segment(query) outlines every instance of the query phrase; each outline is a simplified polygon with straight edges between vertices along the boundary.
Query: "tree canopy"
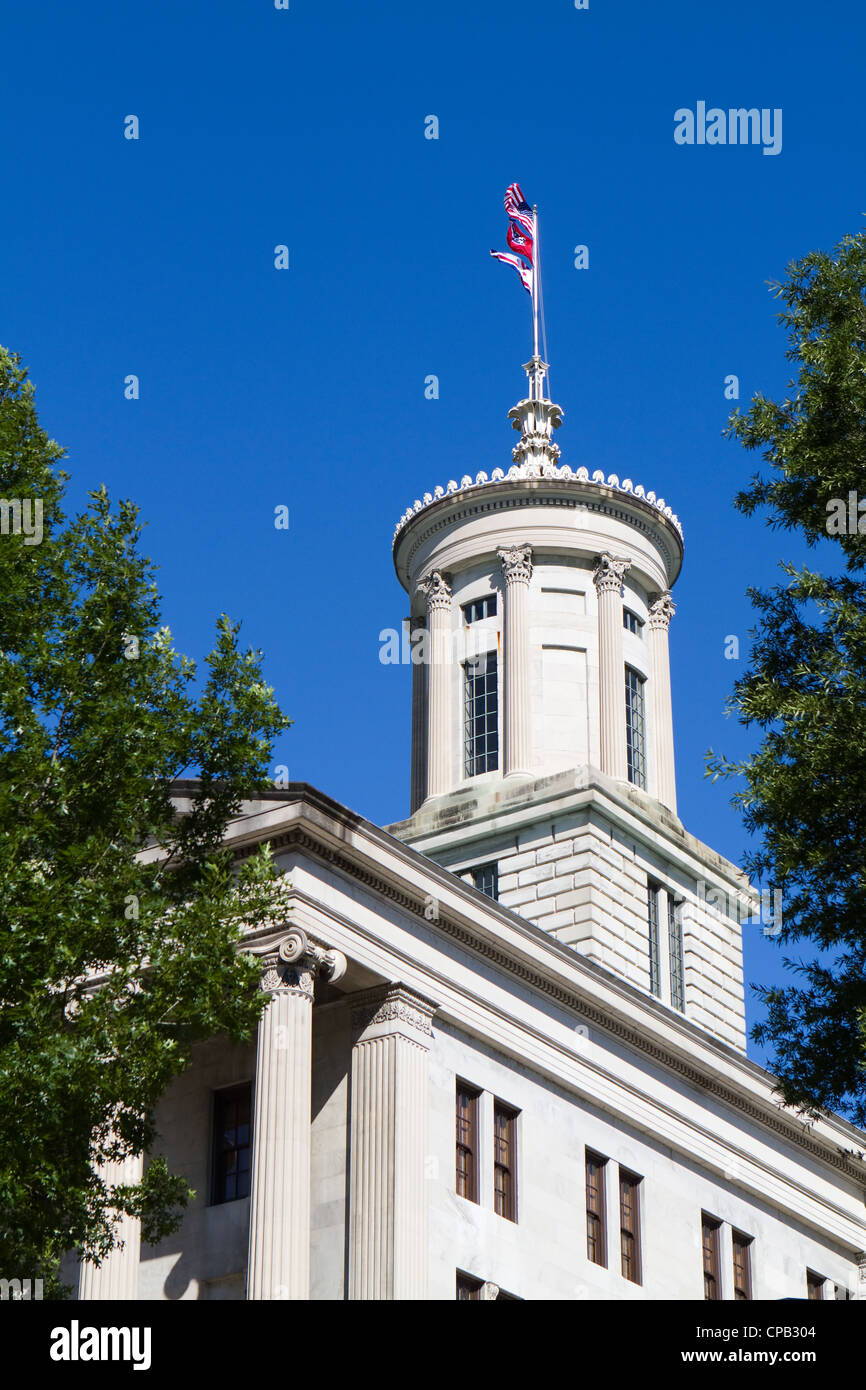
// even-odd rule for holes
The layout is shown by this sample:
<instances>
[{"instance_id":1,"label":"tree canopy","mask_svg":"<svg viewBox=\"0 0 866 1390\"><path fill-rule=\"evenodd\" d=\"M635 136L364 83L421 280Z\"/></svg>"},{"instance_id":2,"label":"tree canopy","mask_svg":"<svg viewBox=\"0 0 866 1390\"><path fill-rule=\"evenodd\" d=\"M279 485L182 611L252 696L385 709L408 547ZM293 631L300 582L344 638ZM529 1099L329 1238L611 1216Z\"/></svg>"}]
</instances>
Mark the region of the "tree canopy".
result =
<instances>
[{"instance_id":1,"label":"tree canopy","mask_svg":"<svg viewBox=\"0 0 866 1390\"><path fill-rule=\"evenodd\" d=\"M63 1294L57 1271L64 1253L74 1248L100 1259L111 1247L116 1212L141 1216L144 1239L157 1239L174 1228L191 1193L160 1157L153 1108L169 1082L187 1066L194 1042L220 1033L239 1041L250 1037L264 1001L253 961L237 948L243 932L280 914L284 885L265 850L249 859L237 875L222 843L226 824L246 799L266 789L273 741L288 725L262 675L262 653L240 649L237 627L223 614L201 679L193 662L175 651L161 612L152 563L139 552L141 525L131 501L112 502L104 488L93 491L83 512L67 517L62 510L69 477L58 467L64 451L39 427L32 386L18 356L0 348L0 1014L0 1266L9 1277L43 1277L46 1297ZM95 1165L145 1150L152 1155L140 1187L109 1187ZM177 815L170 790L176 777L197 775L200 789L187 814Z\"/></svg>"},{"instance_id":2,"label":"tree canopy","mask_svg":"<svg viewBox=\"0 0 866 1390\"><path fill-rule=\"evenodd\" d=\"M783 580L767 590L748 589L758 617L748 671L734 686L731 708L743 725L761 730L761 743L752 755L739 763L709 754L708 775L743 779L734 799L758 845L745 861L750 873L782 891L783 921L779 944L808 943L806 956L786 955L792 983L759 989L767 1013L752 1035L770 1046L785 1101L809 1113L835 1108L861 1124L866 1118L866 660L866 324L866 233L845 237L832 252L815 251L788 266L785 281L773 285L796 374L780 402L756 393L747 412L733 411L726 433L748 450L761 452L766 466L734 500L746 516L763 509L770 529L795 533L820 551L822 569L782 562Z\"/></svg>"}]
</instances>

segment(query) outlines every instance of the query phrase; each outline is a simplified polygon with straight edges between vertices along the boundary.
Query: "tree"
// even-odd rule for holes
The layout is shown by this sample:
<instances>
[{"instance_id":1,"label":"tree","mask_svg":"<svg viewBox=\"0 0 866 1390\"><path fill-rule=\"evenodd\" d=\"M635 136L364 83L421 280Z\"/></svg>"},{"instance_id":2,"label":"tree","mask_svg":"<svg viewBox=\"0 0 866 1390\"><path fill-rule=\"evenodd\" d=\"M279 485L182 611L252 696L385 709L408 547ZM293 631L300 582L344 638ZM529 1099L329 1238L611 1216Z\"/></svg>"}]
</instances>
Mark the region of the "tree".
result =
<instances>
[{"instance_id":1,"label":"tree","mask_svg":"<svg viewBox=\"0 0 866 1390\"><path fill-rule=\"evenodd\" d=\"M785 307L778 317L788 336L787 358L796 364L796 378L781 403L756 394L747 413L733 412L725 433L749 450L761 450L770 469L737 495L734 505L747 516L765 507L770 528L798 532L811 548L822 542L822 554L844 561L843 572L832 577L805 566L782 563L786 580L766 591L747 590L758 615L749 669L736 683L730 705L742 724L762 730L758 750L739 764L708 755L708 776L742 777L744 785L734 798L749 831L759 836L759 847L746 858L747 870L782 890L783 922L779 943L809 942L808 957L784 960L796 983L759 990L767 1013L752 1036L772 1046L783 1099L810 1115L832 1107L861 1123L866 1119L866 1078L863 1028L866 1017L866 582L866 353L866 232L844 238L832 253L814 252L788 267L785 282L771 287Z\"/></svg>"},{"instance_id":2,"label":"tree","mask_svg":"<svg viewBox=\"0 0 866 1390\"><path fill-rule=\"evenodd\" d=\"M159 1157L153 1107L171 1079L185 1068L195 1041L218 1034L248 1039L264 1002L253 961L237 949L243 931L279 915L284 885L266 851L251 858L237 876L222 843L226 824L245 799L265 790L273 739L288 726L261 674L261 653L239 649L237 627L221 616L205 679L197 685L194 663L176 653L161 617L152 563L138 552L141 525L130 501L113 506L104 488L91 493L88 508L67 520L61 509L68 476L57 468L64 451L39 426L32 386L18 357L0 348L0 980L0 1265L8 1276L44 1278L45 1296L63 1296L57 1268L64 1253L74 1247L100 1261L113 1245L112 1222L119 1210L141 1217L144 1239L157 1239L177 1226L190 1189ZM141 1151L156 1153L138 1187L109 1186L93 1165ZM197 771L201 787L187 814L177 815L170 794L172 781Z\"/></svg>"}]
</instances>

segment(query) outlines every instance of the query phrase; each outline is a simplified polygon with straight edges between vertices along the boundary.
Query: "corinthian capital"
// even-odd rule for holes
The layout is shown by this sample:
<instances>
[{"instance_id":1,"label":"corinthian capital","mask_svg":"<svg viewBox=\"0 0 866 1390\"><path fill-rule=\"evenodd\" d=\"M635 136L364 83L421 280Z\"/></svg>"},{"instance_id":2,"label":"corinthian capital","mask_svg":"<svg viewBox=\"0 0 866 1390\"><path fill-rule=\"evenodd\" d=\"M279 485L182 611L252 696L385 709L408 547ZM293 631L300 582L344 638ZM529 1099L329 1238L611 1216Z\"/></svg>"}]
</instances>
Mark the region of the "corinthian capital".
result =
<instances>
[{"instance_id":1,"label":"corinthian capital","mask_svg":"<svg viewBox=\"0 0 866 1390\"><path fill-rule=\"evenodd\" d=\"M529 545L501 548L497 552L507 584L519 582L528 584L531 580L532 568L532 551Z\"/></svg>"},{"instance_id":2,"label":"corinthian capital","mask_svg":"<svg viewBox=\"0 0 866 1390\"><path fill-rule=\"evenodd\" d=\"M434 570L425 578L419 581L418 587L420 591L426 595L428 612L438 609L451 609L452 591L449 583L441 572Z\"/></svg>"},{"instance_id":3,"label":"corinthian capital","mask_svg":"<svg viewBox=\"0 0 866 1390\"><path fill-rule=\"evenodd\" d=\"M346 957L340 952L312 942L301 928L293 928L279 943L277 947L268 949L262 956L263 970L261 984L263 990L274 993L281 992L301 994L312 1000L315 981L319 975L333 982L340 980L347 968Z\"/></svg>"},{"instance_id":4,"label":"corinthian capital","mask_svg":"<svg viewBox=\"0 0 866 1390\"><path fill-rule=\"evenodd\" d=\"M623 580L625 575L631 567L631 561L622 557L615 556L608 552L598 555L593 573L593 580L598 593L613 592L618 595L622 594Z\"/></svg>"},{"instance_id":5,"label":"corinthian capital","mask_svg":"<svg viewBox=\"0 0 866 1390\"><path fill-rule=\"evenodd\" d=\"M667 629L675 612L675 604L669 591L665 591L656 595L649 607L649 624L652 629Z\"/></svg>"}]
</instances>

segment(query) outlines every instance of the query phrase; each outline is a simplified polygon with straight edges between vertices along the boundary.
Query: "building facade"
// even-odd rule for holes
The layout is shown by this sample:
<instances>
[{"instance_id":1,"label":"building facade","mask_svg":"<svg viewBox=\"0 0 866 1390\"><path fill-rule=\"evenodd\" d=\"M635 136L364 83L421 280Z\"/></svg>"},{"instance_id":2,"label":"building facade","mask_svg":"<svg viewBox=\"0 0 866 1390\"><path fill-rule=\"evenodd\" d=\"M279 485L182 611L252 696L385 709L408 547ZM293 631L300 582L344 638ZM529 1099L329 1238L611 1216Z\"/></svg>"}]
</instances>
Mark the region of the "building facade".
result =
<instances>
[{"instance_id":1,"label":"building facade","mask_svg":"<svg viewBox=\"0 0 866 1390\"><path fill-rule=\"evenodd\" d=\"M410 600L409 633L413 660L411 818L382 830L303 783L246 806L227 834L238 861L267 839L290 884L286 922L243 943L262 960L262 987L271 997L253 1045L209 1041L159 1104L160 1150L198 1193L177 1234L150 1248L129 1221L123 1246L99 1268L81 1267L80 1297L260 1299L752 1299L866 1297L866 1136L835 1115L806 1122L781 1106L770 1076L746 1057L741 922L762 908L740 871L687 832L677 816L668 632L683 551L681 526L665 502L630 481L562 466L553 436L562 412L545 394L545 363L527 363L528 394L510 414L519 435L511 468L438 487L403 514L394 538L394 566ZM195 787L177 785L179 807Z\"/></svg>"}]
</instances>

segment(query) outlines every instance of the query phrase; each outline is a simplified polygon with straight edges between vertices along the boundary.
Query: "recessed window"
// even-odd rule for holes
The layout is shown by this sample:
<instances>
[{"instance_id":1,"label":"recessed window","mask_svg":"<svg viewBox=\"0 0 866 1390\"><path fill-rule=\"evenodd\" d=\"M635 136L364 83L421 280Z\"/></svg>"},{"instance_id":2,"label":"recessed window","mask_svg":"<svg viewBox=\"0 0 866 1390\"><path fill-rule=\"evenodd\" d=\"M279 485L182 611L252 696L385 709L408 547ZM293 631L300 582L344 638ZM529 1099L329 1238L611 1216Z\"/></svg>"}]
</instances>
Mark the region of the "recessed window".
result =
<instances>
[{"instance_id":1,"label":"recessed window","mask_svg":"<svg viewBox=\"0 0 866 1390\"><path fill-rule=\"evenodd\" d=\"M639 1285L642 1281L639 1224L639 1206L641 1178L620 1168L620 1222L621 1244L621 1272L624 1278Z\"/></svg>"},{"instance_id":2,"label":"recessed window","mask_svg":"<svg viewBox=\"0 0 866 1390\"><path fill-rule=\"evenodd\" d=\"M810 1270L807 1270L807 1295L809 1300L824 1300L824 1288L825 1280L823 1276Z\"/></svg>"},{"instance_id":3,"label":"recessed window","mask_svg":"<svg viewBox=\"0 0 866 1390\"><path fill-rule=\"evenodd\" d=\"M685 1011L684 978L683 939L681 911L669 890L667 894L671 996L671 1006L681 1012Z\"/></svg>"},{"instance_id":4,"label":"recessed window","mask_svg":"<svg viewBox=\"0 0 866 1390\"><path fill-rule=\"evenodd\" d=\"M643 620L639 618L637 614L626 608L623 608L623 624L624 628L636 635L640 636L644 625Z\"/></svg>"},{"instance_id":5,"label":"recessed window","mask_svg":"<svg viewBox=\"0 0 866 1390\"><path fill-rule=\"evenodd\" d=\"M494 1209L498 1215L512 1221L517 1221L516 1168L516 1134L517 1112L496 1100L494 1107Z\"/></svg>"},{"instance_id":6,"label":"recessed window","mask_svg":"<svg viewBox=\"0 0 866 1390\"><path fill-rule=\"evenodd\" d=\"M465 624L467 624L496 616L497 610L497 596L495 593L463 605L462 610Z\"/></svg>"},{"instance_id":7,"label":"recessed window","mask_svg":"<svg viewBox=\"0 0 866 1390\"><path fill-rule=\"evenodd\" d=\"M239 1086L217 1091L214 1095L212 1151L212 1205L220 1204L248 1196L250 1192L250 1143L251 1087L250 1082Z\"/></svg>"},{"instance_id":8,"label":"recessed window","mask_svg":"<svg viewBox=\"0 0 866 1390\"><path fill-rule=\"evenodd\" d=\"M626 665L625 672L627 769L628 780L635 785L646 789L645 718L645 678L632 668Z\"/></svg>"},{"instance_id":9,"label":"recessed window","mask_svg":"<svg viewBox=\"0 0 866 1390\"><path fill-rule=\"evenodd\" d=\"M587 1258L592 1262L603 1267L607 1267L607 1240L605 1199L606 1159L586 1149L585 1161L586 1177L586 1216Z\"/></svg>"},{"instance_id":10,"label":"recessed window","mask_svg":"<svg viewBox=\"0 0 866 1390\"><path fill-rule=\"evenodd\" d=\"M498 868L497 863L479 866L471 870L473 886L478 890L494 900L498 898Z\"/></svg>"},{"instance_id":11,"label":"recessed window","mask_svg":"<svg viewBox=\"0 0 866 1390\"><path fill-rule=\"evenodd\" d=\"M650 986L650 992L657 997L661 997L660 950L659 927L659 902L660 886L650 881L648 885L648 935Z\"/></svg>"},{"instance_id":12,"label":"recessed window","mask_svg":"<svg viewBox=\"0 0 866 1390\"><path fill-rule=\"evenodd\" d=\"M719 1248L719 1235L721 1223L716 1219L702 1212L702 1242L704 1293L704 1300L716 1301L721 1299Z\"/></svg>"},{"instance_id":13,"label":"recessed window","mask_svg":"<svg viewBox=\"0 0 866 1390\"><path fill-rule=\"evenodd\" d=\"M456 1301L480 1300L483 1281L458 1272L456 1279Z\"/></svg>"},{"instance_id":14,"label":"recessed window","mask_svg":"<svg viewBox=\"0 0 866 1390\"><path fill-rule=\"evenodd\" d=\"M734 1283L734 1298L741 1301L752 1299L751 1267L751 1252L752 1238L734 1230L732 1234Z\"/></svg>"},{"instance_id":15,"label":"recessed window","mask_svg":"<svg viewBox=\"0 0 866 1390\"><path fill-rule=\"evenodd\" d=\"M464 763L465 775L471 777L498 769L498 675L496 654L490 651L465 664L464 669Z\"/></svg>"},{"instance_id":16,"label":"recessed window","mask_svg":"<svg viewBox=\"0 0 866 1390\"><path fill-rule=\"evenodd\" d=\"M479 1092L462 1081L458 1081L456 1091L456 1193L470 1202L478 1202L478 1130L477 1121Z\"/></svg>"}]
</instances>

